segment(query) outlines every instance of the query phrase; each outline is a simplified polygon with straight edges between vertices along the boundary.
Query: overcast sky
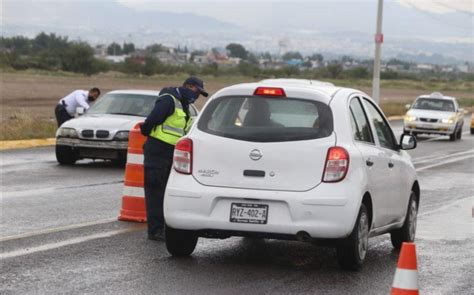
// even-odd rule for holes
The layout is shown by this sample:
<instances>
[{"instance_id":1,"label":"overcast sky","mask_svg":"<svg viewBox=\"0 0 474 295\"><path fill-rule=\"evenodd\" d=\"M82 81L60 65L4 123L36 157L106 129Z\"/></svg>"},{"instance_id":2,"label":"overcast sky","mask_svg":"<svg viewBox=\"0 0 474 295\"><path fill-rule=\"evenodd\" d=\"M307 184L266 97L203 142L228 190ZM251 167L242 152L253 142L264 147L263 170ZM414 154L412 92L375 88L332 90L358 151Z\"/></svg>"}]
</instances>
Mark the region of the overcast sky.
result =
<instances>
[{"instance_id":1,"label":"overcast sky","mask_svg":"<svg viewBox=\"0 0 474 295\"><path fill-rule=\"evenodd\" d=\"M265 3L266 5L273 3L290 3L297 6L297 3L313 3L317 2L321 3L330 2L353 3L362 3L360 2L371 3L376 2L376 0L298 0L294 1L270 0L217 0L211 1L207 0L203 1L195 0L175 0L171 1L167 0L118 0L119 3L131 8L145 10L157 10L173 12L186 12L199 13L203 15L212 16L221 19L226 19L230 18L239 21L238 13L242 9L247 12L253 10L253 4L258 3ZM473 13L474 9L474 2L471 0L385 0L385 2L397 2L405 6L436 14L441 14L450 13L458 11ZM228 10L229 6L238 10Z\"/></svg>"},{"instance_id":2,"label":"overcast sky","mask_svg":"<svg viewBox=\"0 0 474 295\"><path fill-rule=\"evenodd\" d=\"M315 32L329 34L344 32L355 32L373 35L375 28L377 0L296 0L290 1L270 0L118 0L1 0L1 20L4 25L26 25L32 27L46 25L52 28L63 28L85 27L100 19L117 23L125 29L132 26L136 20L144 17L143 13L152 18L154 13L166 13L191 14L210 18L245 29L249 34L266 32L273 34L284 32ZM384 33L391 36L446 41L474 43L473 37L474 23L474 0L385 0L384 8L383 29ZM175 18L185 27L186 15L176 15ZM206 31L219 30L219 25L207 27ZM152 28L159 31L159 25ZM92 31L97 28L90 25ZM164 18L163 14L158 17ZM123 19L125 14L127 19Z\"/></svg>"}]
</instances>

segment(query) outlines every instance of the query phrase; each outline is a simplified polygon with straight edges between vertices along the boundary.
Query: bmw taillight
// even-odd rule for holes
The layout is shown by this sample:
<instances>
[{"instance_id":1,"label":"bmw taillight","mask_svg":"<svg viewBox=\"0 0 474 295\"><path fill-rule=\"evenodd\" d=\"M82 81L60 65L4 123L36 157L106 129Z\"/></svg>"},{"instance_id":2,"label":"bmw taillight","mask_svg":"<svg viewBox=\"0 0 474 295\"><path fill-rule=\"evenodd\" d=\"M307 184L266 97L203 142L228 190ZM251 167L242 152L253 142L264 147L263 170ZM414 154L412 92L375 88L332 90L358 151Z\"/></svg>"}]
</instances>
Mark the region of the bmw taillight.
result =
<instances>
[{"instance_id":1,"label":"bmw taillight","mask_svg":"<svg viewBox=\"0 0 474 295\"><path fill-rule=\"evenodd\" d=\"M183 138L177 142L175 147L173 160L173 164L175 171L184 174L192 174L192 164L193 144L192 140L188 138Z\"/></svg>"},{"instance_id":2,"label":"bmw taillight","mask_svg":"<svg viewBox=\"0 0 474 295\"><path fill-rule=\"evenodd\" d=\"M349 166L349 154L345 149L341 147L336 146L329 148L328 152L322 181L325 182L338 182L344 179L347 173Z\"/></svg>"}]
</instances>

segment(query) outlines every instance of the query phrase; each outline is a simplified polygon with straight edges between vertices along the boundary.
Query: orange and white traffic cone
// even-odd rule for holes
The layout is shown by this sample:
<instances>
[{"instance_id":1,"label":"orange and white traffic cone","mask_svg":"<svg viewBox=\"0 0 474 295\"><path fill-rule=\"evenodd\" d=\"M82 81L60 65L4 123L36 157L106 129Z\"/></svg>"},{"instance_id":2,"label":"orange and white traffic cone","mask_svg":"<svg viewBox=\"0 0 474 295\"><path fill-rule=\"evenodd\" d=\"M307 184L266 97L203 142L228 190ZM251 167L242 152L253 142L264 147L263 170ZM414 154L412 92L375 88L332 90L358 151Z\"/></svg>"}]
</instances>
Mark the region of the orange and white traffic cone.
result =
<instances>
[{"instance_id":1,"label":"orange and white traffic cone","mask_svg":"<svg viewBox=\"0 0 474 295\"><path fill-rule=\"evenodd\" d=\"M419 295L418 284L417 259L416 256L416 248L414 243L403 243L394 279L392 286L391 295Z\"/></svg>"},{"instance_id":2,"label":"orange and white traffic cone","mask_svg":"<svg viewBox=\"0 0 474 295\"><path fill-rule=\"evenodd\" d=\"M143 145L146 139L142 134L141 136L140 127L141 123L138 123L130 130L129 137L127 160L124 181L124 188L122 200L122 207L118 219L123 221L146 222L146 208L144 192L144 184Z\"/></svg>"}]
</instances>

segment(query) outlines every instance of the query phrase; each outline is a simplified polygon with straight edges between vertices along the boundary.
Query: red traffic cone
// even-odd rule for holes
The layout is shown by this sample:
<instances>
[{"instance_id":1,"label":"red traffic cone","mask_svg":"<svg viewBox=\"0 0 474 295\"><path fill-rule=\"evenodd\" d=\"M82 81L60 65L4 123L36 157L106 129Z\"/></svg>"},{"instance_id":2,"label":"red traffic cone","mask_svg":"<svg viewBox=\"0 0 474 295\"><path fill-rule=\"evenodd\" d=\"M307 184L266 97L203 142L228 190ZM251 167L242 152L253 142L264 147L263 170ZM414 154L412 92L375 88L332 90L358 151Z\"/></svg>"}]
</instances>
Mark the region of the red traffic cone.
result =
<instances>
[{"instance_id":1,"label":"red traffic cone","mask_svg":"<svg viewBox=\"0 0 474 295\"><path fill-rule=\"evenodd\" d=\"M400 255L394 279L392 286L391 295L419 295L418 284L417 259L416 256L416 248L414 243L406 243L404 242L402 246Z\"/></svg>"},{"instance_id":2,"label":"red traffic cone","mask_svg":"<svg viewBox=\"0 0 474 295\"><path fill-rule=\"evenodd\" d=\"M124 188L122 200L122 207L118 219L123 221L146 222L146 208L144 194L144 176L143 153L143 145L146 139L140 132L140 123L138 123L130 130L129 137L127 160L124 181Z\"/></svg>"}]
</instances>

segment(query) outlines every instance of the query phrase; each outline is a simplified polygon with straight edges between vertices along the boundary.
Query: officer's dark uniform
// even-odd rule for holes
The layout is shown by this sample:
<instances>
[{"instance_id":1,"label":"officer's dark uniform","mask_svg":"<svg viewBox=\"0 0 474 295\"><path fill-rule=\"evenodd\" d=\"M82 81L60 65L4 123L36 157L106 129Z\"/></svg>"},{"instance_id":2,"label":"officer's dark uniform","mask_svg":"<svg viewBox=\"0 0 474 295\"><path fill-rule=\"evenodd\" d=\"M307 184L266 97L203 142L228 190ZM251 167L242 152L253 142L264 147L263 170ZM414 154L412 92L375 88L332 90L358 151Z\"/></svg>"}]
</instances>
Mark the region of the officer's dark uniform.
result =
<instances>
[{"instance_id":1,"label":"officer's dark uniform","mask_svg":"<svg viewBox=\"0 0 474 295\"><path fill-rule=\"evenodd\" d=\"M153 240L162 239L162 233L164 225L163 203L166 186L172 165L174 149L174 145L158 139L155 135L157 127L166 125L165 122L171 116L175 114L175 108L182 108L186 116L186 122L189 122L190 117L189 112L189 103L194 100L188 98L189 94L183 93L190 90L183 87L175 88L169 87L160 91L159 98L156 103L154 108L141 127L141 133L147 137L144 147L144 164L145 176L144 183L146 207L147 207L148 238ZM202 81L193 77L185 81L191 83L195 80L200 81L200 88L203 95L207 96L203 89L203 85ZM176 106L175 99L179 101ZM198 99L199 94L193 99Z\"/></svg>"}]
</instances>

